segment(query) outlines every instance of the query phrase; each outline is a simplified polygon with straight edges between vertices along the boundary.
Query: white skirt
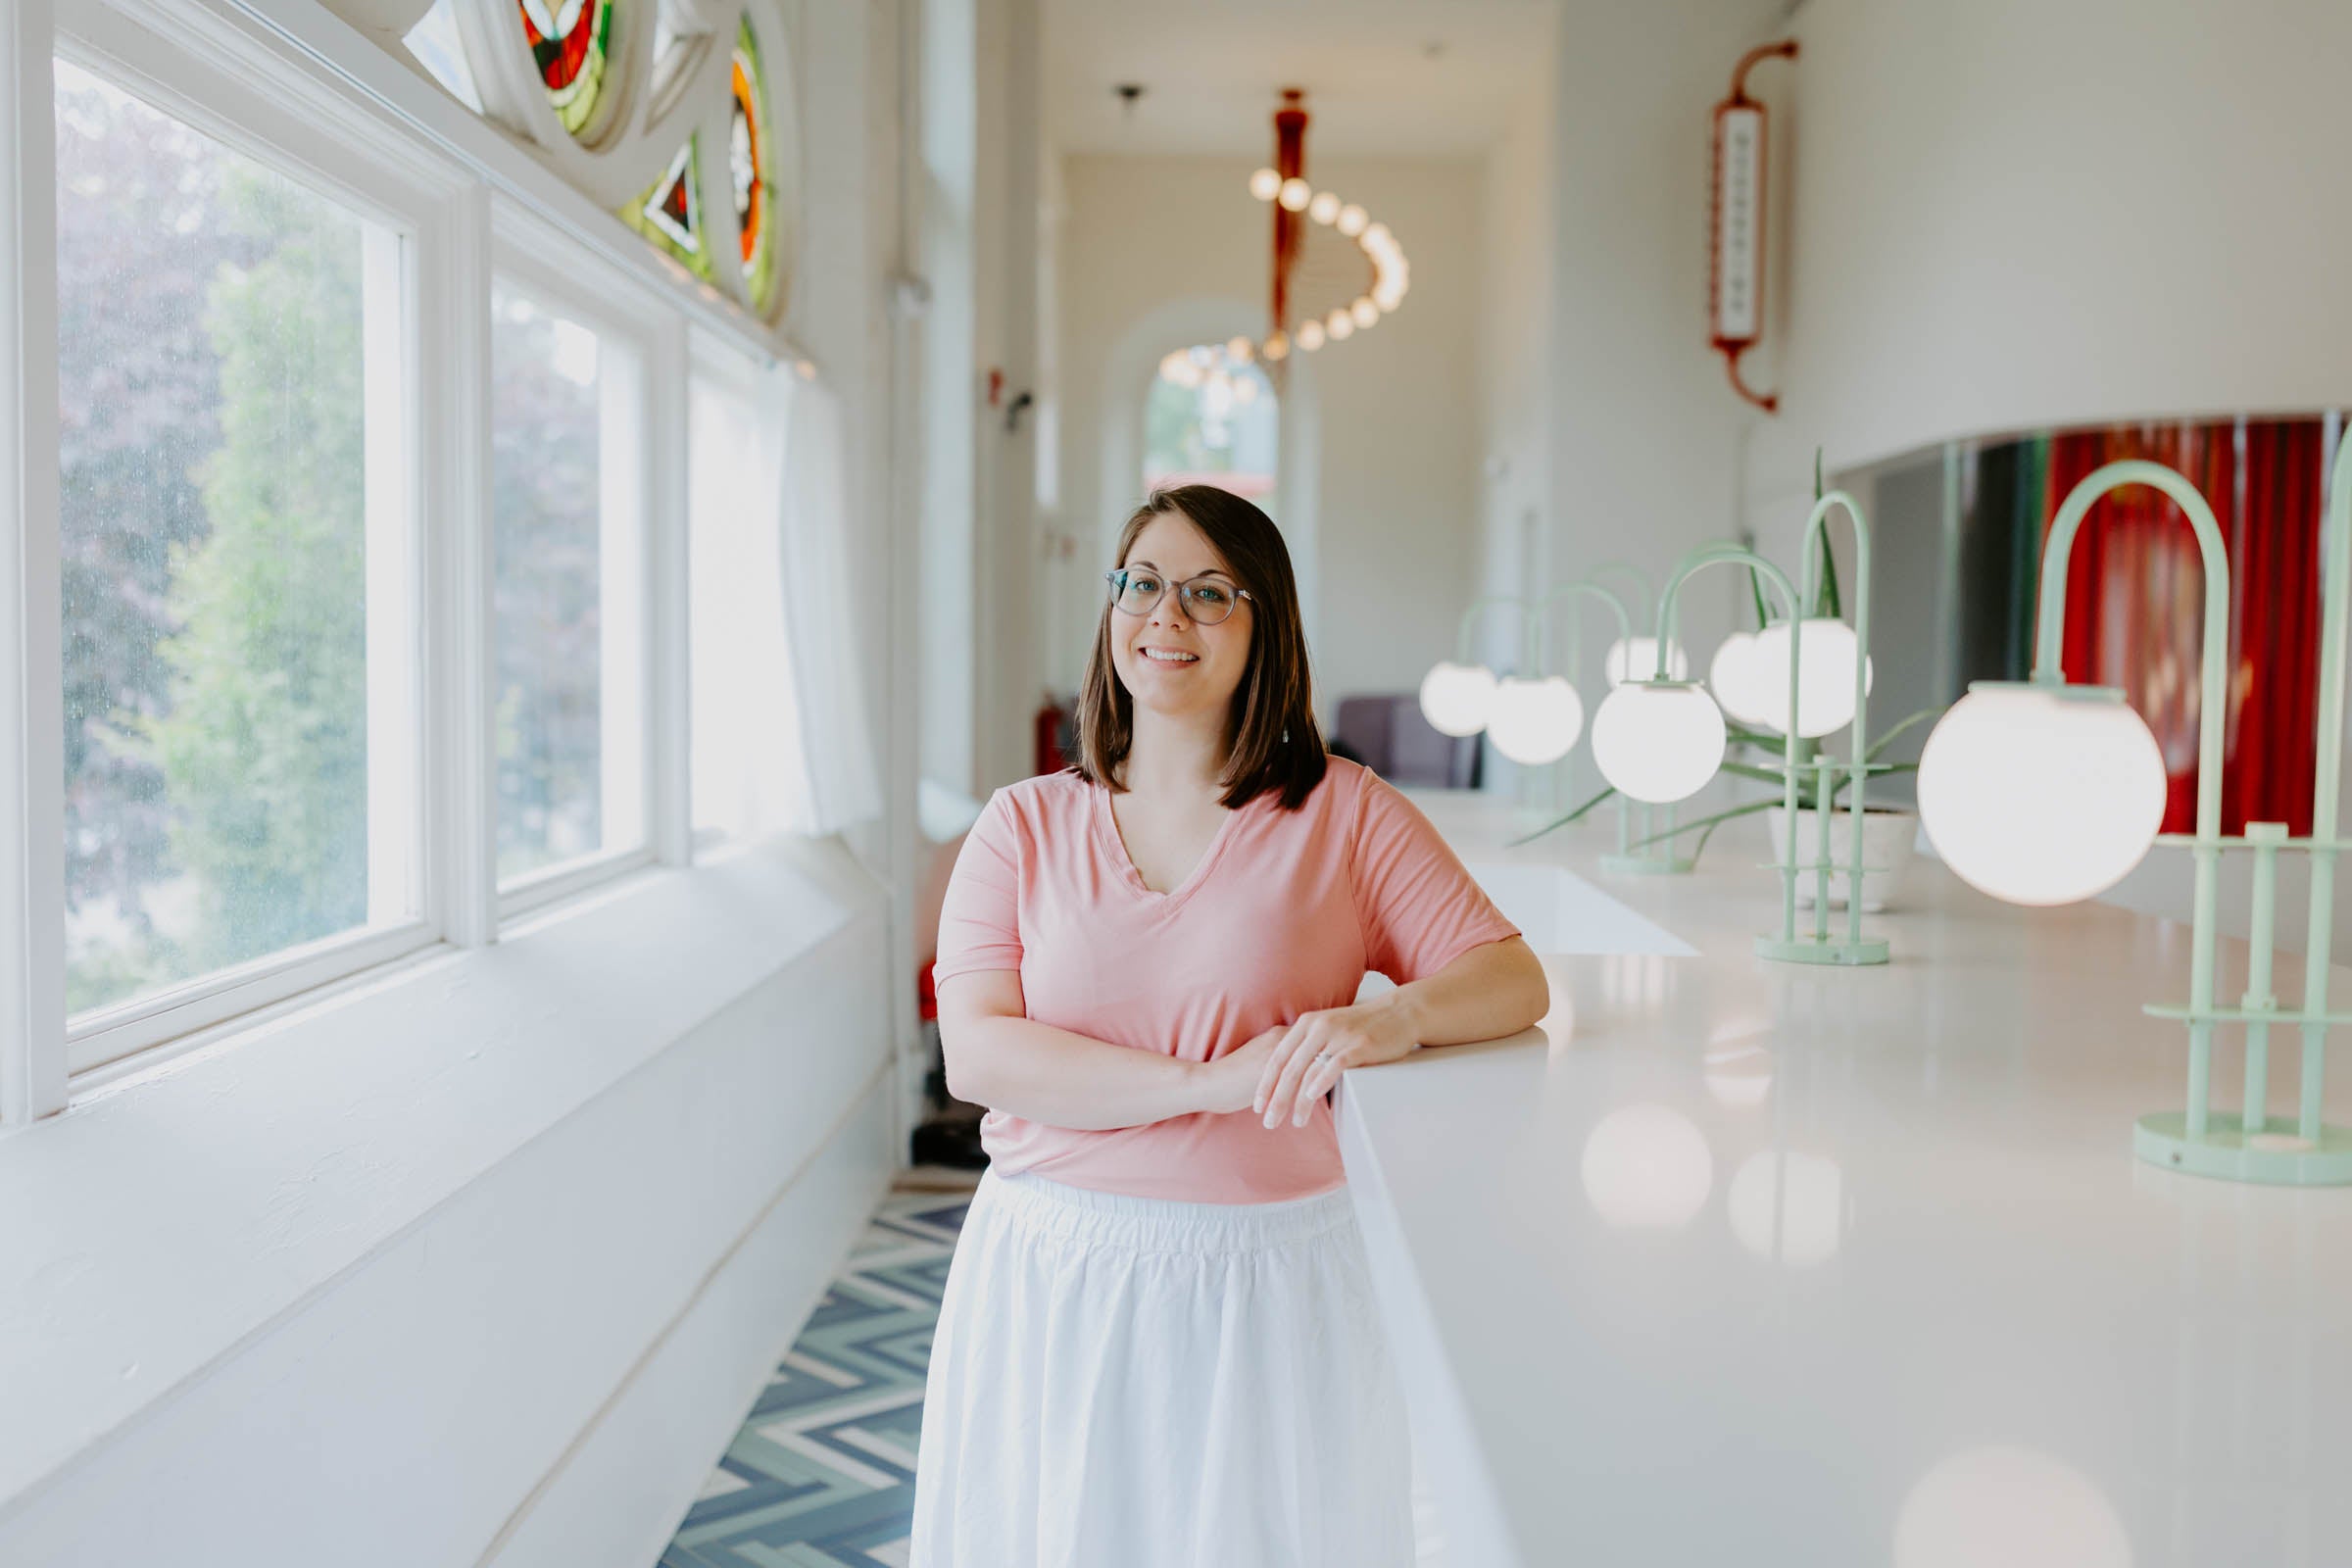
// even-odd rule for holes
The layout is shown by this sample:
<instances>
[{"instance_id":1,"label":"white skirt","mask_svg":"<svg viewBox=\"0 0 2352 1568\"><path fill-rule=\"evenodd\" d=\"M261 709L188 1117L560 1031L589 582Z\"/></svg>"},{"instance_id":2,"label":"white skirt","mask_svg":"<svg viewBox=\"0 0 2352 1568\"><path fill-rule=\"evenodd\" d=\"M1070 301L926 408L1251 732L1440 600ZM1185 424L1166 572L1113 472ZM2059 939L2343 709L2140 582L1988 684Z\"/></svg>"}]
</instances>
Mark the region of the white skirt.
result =
<instances>
[{"instance_id":1,"label":"white skirt","mask_svg":"<svg viewBox=\"0 0 2352 1568\"><path fill-rule=\"evenodd\" d=\"M1237 1205L1181 1202L1094 1193L1029 1175L983 1176L952 1261L930 1360L918 1453L910 1568L1411 1568L1414 1558L1411 1455L1403 1408L1371 1297L1361 1243L1346 1189L1292 1201Z\"/></svg>"}]
</instances>

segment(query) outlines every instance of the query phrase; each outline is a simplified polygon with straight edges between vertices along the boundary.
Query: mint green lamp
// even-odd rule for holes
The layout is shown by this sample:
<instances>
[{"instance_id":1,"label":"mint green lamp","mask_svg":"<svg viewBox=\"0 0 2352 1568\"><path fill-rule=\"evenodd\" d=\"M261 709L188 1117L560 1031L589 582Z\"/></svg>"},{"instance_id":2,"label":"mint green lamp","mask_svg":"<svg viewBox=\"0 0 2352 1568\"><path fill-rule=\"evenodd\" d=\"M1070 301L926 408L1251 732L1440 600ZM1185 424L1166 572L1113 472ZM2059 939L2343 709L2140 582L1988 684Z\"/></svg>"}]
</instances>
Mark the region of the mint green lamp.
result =
<instances>
[{"instance_id":1,"label":"mint green lamp","mask_svg":"<svg viewBox=\"0 0 2352 1568\"><path fill-rule=\"evenodd\" d=\"M2250 823L2240 837L2219 832L2229 649L2230 571L2222 533L2206 498L2176 469L2142 460L2112 463L2090 473L2065 498L2052 524L2041 564L2034 668L2029 682L1976 682L1932 733L1920 762L1920 813L1940 856L1960 877L1996 898L2031 906L2071 904L2105 891L2137 864L2153 842L2187 845L2194 869L2189 996L2185 1004L2149 1004L2145 1012L2188 1025L2186 1109L2140 1117L2133 1136L2136 1155L2154 1164L2208 1176L2279 1185L2352 1184L2352 1132L2322 1121L2326 1032L2352 1015L2329 1012L2328 992L2338 821L2348 602L2352 581L2352 446L2336 449L2328 518L2313 837L2293 840L2282 823ZM2158 837L2166 797L2166 768L2152 733L2116 689L2067 685L2062 670L2066 575L2079 525L2106 493L2134 484L2158 488L2185 512L2199 545L2205 580L2195 833ZM2304 1004L2283 1009L2272 994L2277 859L2283 850L2313 857ZM2216 1005L2218 877L2222 854L2250 853L2253 905L2247 991L2236 1006ZM2299 1029L2303 1046L2299 1114L2290 1120L2268 1114L2270 1032L2284 1025ZM2211 1096L2213 1032L2224 1023L2246 1027L2244 1086L2237 1115L2215 1115Z\"/></svg>"},{"instance_id":2,"label":"mint green lamp","mask_svg":"<svg viewBox=\"0 0 2352 1568\"><path fill-rule=\"evenodd\" d=\"M1581 645L1581 605L1586 598L1597 599L1613 612L1619 635L1613 649L1630 645L1634 640L1633 618L1623 598L1598 580L1604 567L1582 579L1569 583L1537 601L1531 609L1529 628L1532 638L1540 628L1544 637L1532 659L1537 669L1548 668L1550 612L1565 604L1571 616L1564 675L1571 686L1580 686ZM1611 869L1651 869L1653 856L1634 849L1628 801L1621 794L1616 803L1617 852L1602 858L1604 866Z\"/></svg>"},{"instance_id":3,"label":"mint green lamp","mask_svg":"<svg viewBox=\"0 0 2352 1568\"><path fill-rule=\"evenodd\" d=\"M1647 575L1625 561L1609 561L1592 567L1586 580L1595 583L1612 574L1632 584L1636 605L1646 614L1630 623L1605 652L1604 677L1608 690L1641 676L1652 662L1681 680L1688 672L1685 651L1659 629ZM1621 842L1618 852L1601 858L1602 870L1621 875L1686 875L1695 868L1696 857L1676 849L1677 806L1635 801L1630 805L1622 790L1617 801Z\"/></svg>"},{"instance_id":4,"label":"mint green lamp","mask_svg":"<svg viewBox=\"0 0 2352 1568\"><path fill-rule=\"evenodd\" d=\"M1700 547L1679 563L1660 598L1656 623L1662 630L1654 678L1623 684L1606 699L1592 725L1595 759L1612 784L1637 799L1665 804L1694 795L1720 770L1727 735L1720 710L1701 685L1673 677L1666 657L1681 586L1694 573L1713 565L1745 566L1767 583L1786 609L1787 708L1782 712L1784 805L1791 824L1789 854L1776 864L1784 882L1781 929L1757 938L1758 955L1777 961L1844 966L1886 963L1888 944L1862 931L1864 780L1884 765L1866 762L1870 553L1867 521L1849 495L1834 491L1816 503L1805 529L1806 592L1801 597L1785 572L1752 550L1725 543ZM1810 710L1843 707L1844 692L1824 699L1823 670L1843 677L1845 646L1804 633L1799 611L1815 594L1814 541L1833 508L1844 509L1857 534L1859 586L1850 661L1852 736L1848 760L1803 757L1800 738L1828 732ZM1799 781L1811 770L1825 783L1840 768L1851 774L1853 830L1848 860L1834 862L1830 833L1819 834L1814 861L1798 862ZM1845 931L1838 936L1830 930L1829 890L1832 874L1842 870L1850 880ZM1812 930L1801 934L1797 922L1797 878L1809 871L1816 879ZM1804 663L1809 654L1816 666L1808 683Z\"/></svg>"}]
</instances>

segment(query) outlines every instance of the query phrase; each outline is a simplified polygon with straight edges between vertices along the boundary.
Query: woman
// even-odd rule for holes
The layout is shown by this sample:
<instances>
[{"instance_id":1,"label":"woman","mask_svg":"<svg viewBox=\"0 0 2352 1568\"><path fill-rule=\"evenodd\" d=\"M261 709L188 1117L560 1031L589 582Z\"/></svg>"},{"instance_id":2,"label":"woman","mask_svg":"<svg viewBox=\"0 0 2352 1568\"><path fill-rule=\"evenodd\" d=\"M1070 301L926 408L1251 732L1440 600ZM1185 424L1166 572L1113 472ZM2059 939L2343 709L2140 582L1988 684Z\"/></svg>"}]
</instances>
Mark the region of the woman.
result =
<instances>
[{"instance_id":1,"label":"woman","mask_svg":"<svg viewBox=\"0 0 2352 1568\"><path fill-rule=\"evenodd\" d=\"M1277 529L1252 504L1210 487L1156 492L1126 525L1081 695L1078 765L997 792L966 840L945 900L935 971L949 1081L957 1097L991 1107L983 1137L991 1158L954 1256L933 1347L920 1442L911 1563L923 1568L1400 1568L1412 1561L1408 1437L1373 1307L1326 1095L1344 1070L1529 1027L1547 1007L1542 967L1414 807L1363 767L1327 759L1318 731L1292 568ZM1369 969L1400 983L1375 1000L1353 1000Z\"/></svg>"}]
</instances>

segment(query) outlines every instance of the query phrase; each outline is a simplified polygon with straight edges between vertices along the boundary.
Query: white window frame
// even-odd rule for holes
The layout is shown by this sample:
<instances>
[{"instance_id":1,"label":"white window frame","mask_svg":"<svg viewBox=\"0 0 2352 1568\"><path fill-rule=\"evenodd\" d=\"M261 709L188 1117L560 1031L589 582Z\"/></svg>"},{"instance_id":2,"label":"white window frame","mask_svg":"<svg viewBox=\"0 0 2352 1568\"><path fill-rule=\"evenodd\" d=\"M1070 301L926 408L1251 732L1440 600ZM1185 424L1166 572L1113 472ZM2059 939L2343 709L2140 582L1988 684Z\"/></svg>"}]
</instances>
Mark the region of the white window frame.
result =
<instances>
[{"instance_id":1,"label":"white window frame","mask_svg":"<svg viewBox=\"0 0 2352 1568\"><path fill-rule=\"evenodd\" d=\"M678 390L659 367L662 341L683 339L688 324L672 311L643 308L629 279L611 274L594 261L568 257L562 268L545 259L562 237L517 206L502 202L493 206L494 276L596 332L599 341L600 437L600 701L605 717L599 732L605 806L634 797L639 842L572 858L524 874L499 886L498 914L501 925L662 859L673 834L662 818L672 808L656 785L664 771L655 725L657 679L657 560L666 556L668 537L683 533L684 519L660 487L662 464L655 451L672 439L654 413L661 399L677 402ZM485 662L486 701L496 704L494 660ZM611 436L616 425L634 432L617 451ZM616 299L642 308L627 317L613 307ZM615 736L627 742L631 756L614 756ZM626 581L615 581L615 566L626 570Z\"/></svg>"},{"instance_id":2,"label":"white window frame","mask_svg":"<svg viewBox=\"0 0 2352 1568\"><path fill-rule=\"evenodd\" d=\"M336 934L71 1019L63 1019L69 1072L86 1071L406 956L438 941L420 788L437 758L426 731L422 686L423 607L418 594L424 549L420 425L423 414L420 324L430 304L418 263L449 191L411 159L385 155L367 138L321 139L300 110L323 111L315 81L246 60L225 71L217 52L226 40L197 12L166 30L104 6L78 9L56 32L54 56L106 80L236 153L334 201L369 225L365 267L371 307L365 325L370 356L391 352L402 366L396 397L385 399L373 381L368 411L368 699L369 710L370 917L393 902L409 911L360 931ZM62 774L62 720L28 759L34 766ZM385 290L398 302L390 319L372 307ZM52 510L45 546L54 555L59 518ZM62 868L49 910L63 910Z\"/></svg>"},{"instance_id":3,"label":"white window frame","mask_svg":"<svg viewBox=\"0 0 2352 1568\"><path fill-rule=\"evenodd\" d=\"M692 859L686 617L688 326L761 363L808 358L777 330L679 275L637 237L498 131L310 0L0 0L0 1132L63 1108L71 1096L240 1034L449 950L496 942L624 876ZM397 443L370 417L369 475L405 485L413 514L405 578L370 579L370 704L407 697L415 712L415 921L298 948L138 1004L68 1039L65 1005L53 59L59 53L401 236L406 427ZM633 347L643 374L641 544L645 845L497 887L490 442L490 293L494 269ZM390 664L378 594L412 598L410 664Z\"/></svg>"}]
</instances>

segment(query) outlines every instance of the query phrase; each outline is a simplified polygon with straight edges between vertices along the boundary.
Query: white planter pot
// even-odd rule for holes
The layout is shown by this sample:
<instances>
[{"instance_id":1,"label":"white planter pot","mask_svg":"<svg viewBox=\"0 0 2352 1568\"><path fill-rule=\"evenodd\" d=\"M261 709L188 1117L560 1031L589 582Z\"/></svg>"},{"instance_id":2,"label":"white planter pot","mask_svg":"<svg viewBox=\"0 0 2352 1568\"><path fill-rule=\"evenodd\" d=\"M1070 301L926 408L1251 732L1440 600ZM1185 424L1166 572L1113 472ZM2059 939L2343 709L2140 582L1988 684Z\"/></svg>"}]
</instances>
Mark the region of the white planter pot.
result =
<instances>
[{"instance_id":1,"label":"white planter pot","mask_svg":"<svg viewBox=\"0 0 2352 1568\"><path fill-rule=\"evenodd\" d=\"M1918 823L1914 811L1871 809L1864 812L1864 911L1880 912L1899 896L1901 879L1913 857ZM1796 858L1800 864L1813 865L1820 858L1821 812L1806 807L1797 812L1803 823ZM1852 811L1840 808L1832 812L1830 858L1838 865L1851 858ZM1777 805L1767 811L1776 858L1785 861L1789 858L1788 812ZM1841 908L1848 902L1850 873L1834 869L1830 879L1831 906ZM1818 874L1801 870L1795 881L1798 905L1812 905Z\"/></svg>"}]
</instances>

